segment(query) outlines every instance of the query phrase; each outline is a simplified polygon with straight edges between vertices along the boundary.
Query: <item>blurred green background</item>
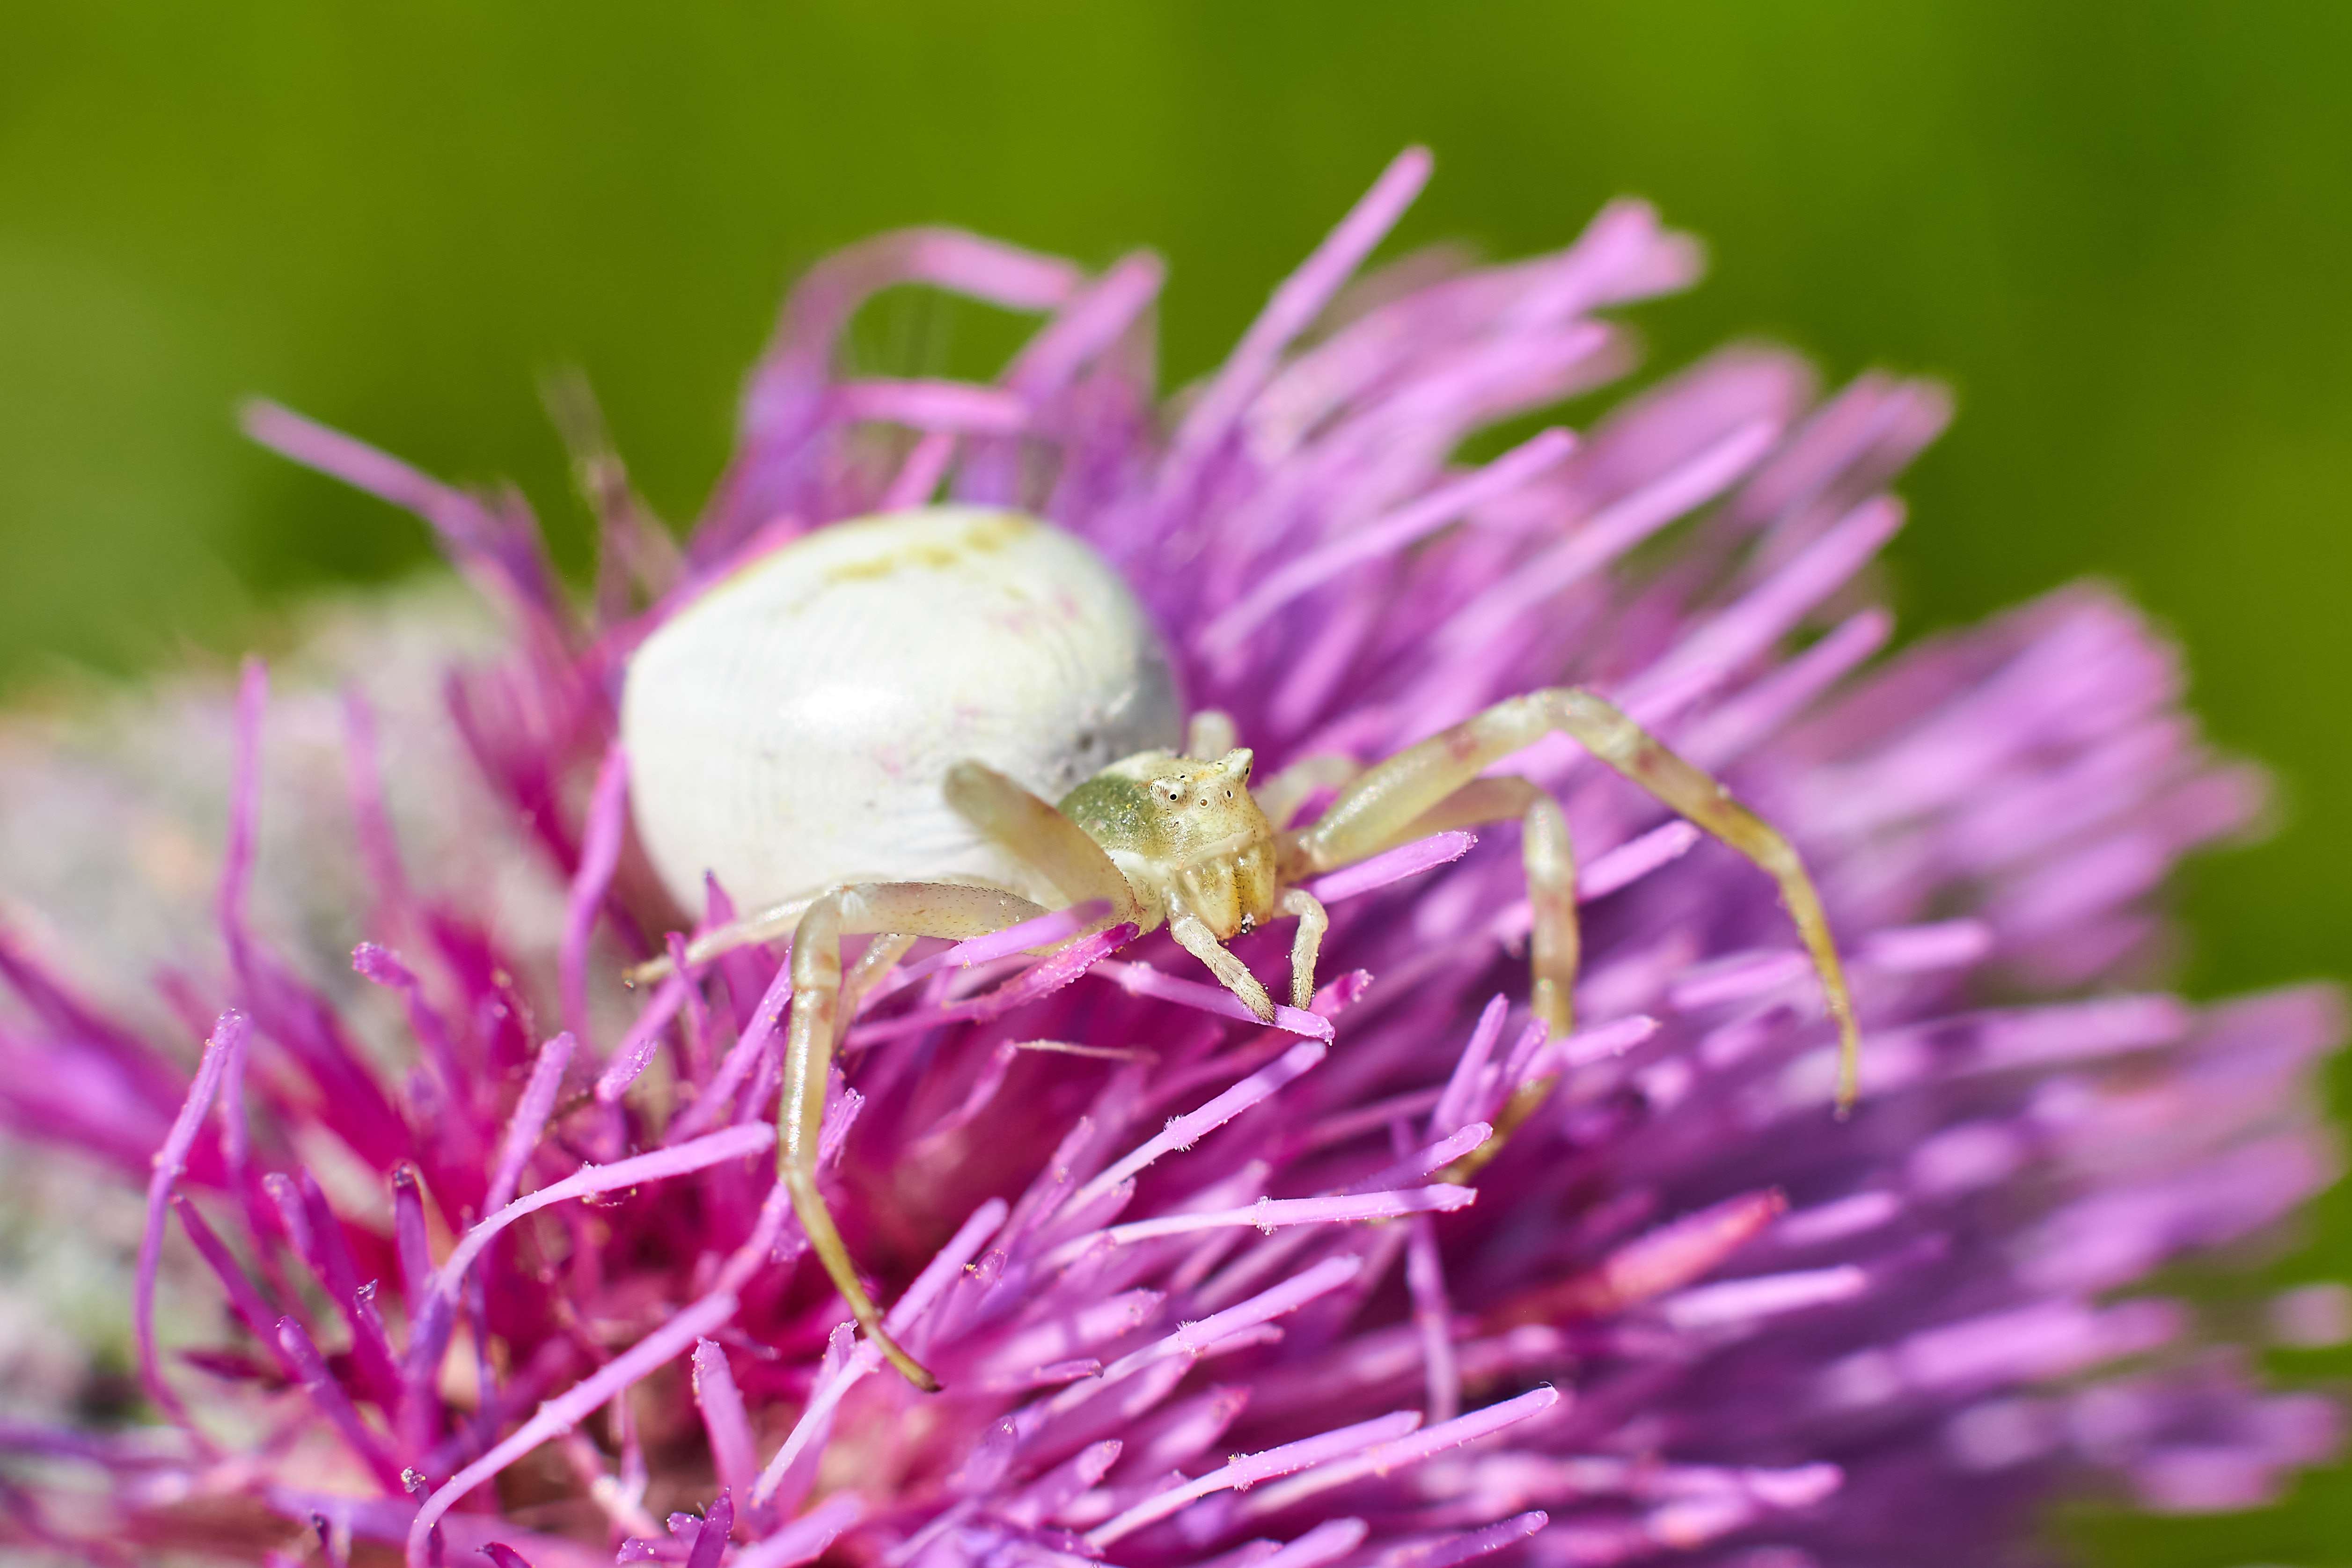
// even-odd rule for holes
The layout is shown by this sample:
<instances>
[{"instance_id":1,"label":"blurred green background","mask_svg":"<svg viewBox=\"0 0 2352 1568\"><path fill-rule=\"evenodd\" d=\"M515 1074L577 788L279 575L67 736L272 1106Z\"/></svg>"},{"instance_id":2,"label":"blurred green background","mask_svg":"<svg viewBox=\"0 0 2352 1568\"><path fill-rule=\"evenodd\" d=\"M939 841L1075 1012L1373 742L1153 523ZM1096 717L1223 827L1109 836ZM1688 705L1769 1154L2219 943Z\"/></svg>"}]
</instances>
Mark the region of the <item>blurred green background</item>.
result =
<instances>
[{"instance_id":1,"label":"blurred green background","mask_svg":"<svg viewBox=\"0 0 2352 1568\"><path fill-rule=\"evenodd\" d=\"M1173 265L1163 318L1171 382L1210 365L1282 275L1407 141L1432 144L1441 169L1401 237L1462 237L1498 255L1559 245L1610 195L1639 192L1711 244L1710 280L1641 318L1664 363L1759 331L1798 343L1839 376L1873 363L1942 375L1959 392L1960 421L1907 483L1916 520L1893 555L1912 628L1969 617L2086 571L2126 584L2186 641L2210 730L2278 769L2285 826L2266 845L2199 864L2187 883L2200 993L2344 972L2352 921L2352 744L2342 719L2352 666L2352 8L2341 5L1951 3L1066 5L416 3L393 6L231 0L199 8L88 0L10 0L0 11L0 688L36 684L62 662L131 670L190 646L233 647L289 594L408 569L425 553L419 528L242 445L230 425L236 398L260 390L448 475L517 479L562 528L578 530L534 378L551 365L584 365L646 490L671 516L689 515L724 457L735 390L786 279L822 251L885 226L944 219L1093 261L1149 243ZM2075 1518L2067 1531L2116 1563L2352 1563L2352 1481L2341 1469L2262 1516L2182 1523ZM2342 1272L2352 1257L2352 1209L2340 1192L2280 1279ZM2352 1372L2340 1353L2282 1365L2304 1375Z\"/></svg>"}]
</instances>

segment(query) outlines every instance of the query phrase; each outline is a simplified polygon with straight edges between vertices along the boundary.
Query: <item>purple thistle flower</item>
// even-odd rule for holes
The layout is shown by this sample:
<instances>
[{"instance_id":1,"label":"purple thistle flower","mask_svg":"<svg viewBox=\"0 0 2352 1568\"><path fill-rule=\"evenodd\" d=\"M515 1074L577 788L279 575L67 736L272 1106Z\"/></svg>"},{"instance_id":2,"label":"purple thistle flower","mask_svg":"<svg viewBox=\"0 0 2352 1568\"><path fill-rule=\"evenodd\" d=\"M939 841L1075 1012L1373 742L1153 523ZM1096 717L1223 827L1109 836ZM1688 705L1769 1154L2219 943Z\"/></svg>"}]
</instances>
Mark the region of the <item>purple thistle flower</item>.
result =
<instances>
[{"instance_id":1,"label":"purple thistle flower","mask_svg":"<svg viewBox=\"0 0 2352 1568\"><path fill-rule=\"evenodd\" d=\"M2260 781L2202 749L2169 651L2111 595L2078 588L1872 665L1892 626L1863 579L1902 513L1882 488L1945 421L1936 388L1871 375L1823 400L1787 354L1732 350L1633 400L1580 437L1551 430L1468 465L1465 438L1622 374L1628 340L1597 311L1687 284L1696 247L1620 203L1560 253L1466 271L1412 258L1349 284L1428 173L1409 153L1286 284L1220 371L1168 410L1150 384L1155 261L1133 257L1099 274L951 231L888 235L821 263L798 287L750 384L736 458L681 555L592 444L604 573L585 611L564 595L519 499L467 495L275 407L252 413L258 439L419 513L507 621L503 647L447 676L442 723L412 700L343 705L351 815L288 857L262 853L265 725L321 729L331 708L302 690L270 711L257 663L239 686L216 955L174 953L158 1010L132 999L163 938L121 934L71 984L29 926L0 933L0 1117L147 1188L129 1336L155 1426L109 1433L31 1416L0 1424L0 1539L117 1562L163 1547L244 1560L689 1563L1085 1564L1434 1568L1498 1552L1532 1564L1977 1563L2022 1542L2035 1503L2095 1473L2161 1509L2243 1507L2333 1448L2336 1413L2313 1396L2265 1394L2186 1305L2135 1290L2160 1265L2272 1228L2335 1170L2310 1079L2341 1029L2332 994L2295 990L2203 1008L2134 986L2162 955L2165 871L2257 814ZM852 1331L772 1176L779 1033L790 984L773 950L743 949L625 996L622 966L684 948L629 828L614 700L630 651L703 585L811 528L940 496L1049 517L1120 566L1167 633L1192 701L1226 710L1268 766L1322 752L1383 756L1506 695L1570 679L1600 688L1790 832L1812 867L1848 956L1867 1037L1859 1112L1831 1118L1834 1031L1767 879L1562 742L1519 759L1565 805L1583 864L1580 1028L1549 1040L1524 1005L1528 908L1514 844L1443 834L1316 883L1333 914L1319 994L1264 1027L1171 946L1076 910L958 946L931 942L864 997L832 1087L823 1147L835 1205L900 1336L948 1384L919 1394ZM841 370L843 330L877 291L923 283L1049 319L994 384L856 378ZM1436 1174L1482 1142L1516 1085L1559 1073L1553 1099L1465 1188ZM338 978L260 931L337 930L367 932ZM89 779L0 756L60 824ZM379 692L404 664L346 641L319 657ZM142 818L123 783L89 831Z\"/></svg>"}]
</instances>

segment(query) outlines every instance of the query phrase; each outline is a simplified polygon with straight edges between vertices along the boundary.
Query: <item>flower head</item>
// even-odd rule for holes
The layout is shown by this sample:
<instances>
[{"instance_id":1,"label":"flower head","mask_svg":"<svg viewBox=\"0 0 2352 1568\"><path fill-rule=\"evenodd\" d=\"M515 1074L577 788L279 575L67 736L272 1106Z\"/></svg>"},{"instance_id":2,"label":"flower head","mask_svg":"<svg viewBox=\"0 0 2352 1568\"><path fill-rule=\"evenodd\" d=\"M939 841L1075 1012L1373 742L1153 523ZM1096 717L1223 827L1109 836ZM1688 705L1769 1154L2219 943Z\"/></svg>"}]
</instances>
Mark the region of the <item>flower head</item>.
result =
<instances>
[{"instance_id":1,"label":"flower head","mask_svg":"<svg viewBox=\"0 0 2352 1568\"><path fill-rule=\"evenodd\" d=\"M797 288L748 388L736 458L680 554L593 437L581 447L604 531L604 575L585 611L567 598L519 500L467 495L277 408L252 415L259 439L420 513L508 623L503 649L448 678L443 717L351 700L349 842L264 876L355 887L368 936L336 983L261 938L252 913L266 689L257 665L241 684L217 958L167 982L181 1033L118 1021L10 936L0 1113L147 1186L131 1337L155 1426L118 1434L19 1422L0 1441L43 1479L8 1490L17 1537L119 1554L161 1544L344 1562L372 1542L423 1562L790 1563L1447 1564L1501 1552L1530 1563L1980 1562L2070 1477L2104 1471L2160 1508L2239 1507L2333 1444L2328 1405L2261 1392L2180 1303L2131 1292L2161 1264L2271 1227L2333 1169L2306 1083L2339 1030L2331 995L2296 991L2204 1008L2131 986L2161 953L2160 883L2178 856L2250 820L2259 781L2210 757L2180 711L2173 656L2110 594L2079 588L1873 664L1892 627L1865 575L1903 514L1883 488L1946 418L1934 387L1871 375L1823 399L1790 356L1742 348L1673 377L1579 435L1548 430L1467 461L1465 442L1624 372L1629 342L1600 312L1689 282L1696 251L1637 204L1612 205L1566 250L1495 268L1405 262L1350 283L1427 174L1409 153L1286 283L1220 370L1166 408L1150 385L1151 258L1099 273L947 230L888 235L821 263ZM1333 919L1315 1005L1262 1027L1157 936L1126 946L1070 915L956 946L929 942L862 998L824 1124L833 1201L900 1335L948 1384L928 1396L887 1373L813 1261L772 1171L779 1016L790 982L773 950L742 949L627 995L612 980L679 923L632 845L614 706L630 650L705 584L812 528L940 497L1035 511L1094 543L1159 618L1193 704L1228 711L1265 772L1315 754L1383 757L1502 697L1569 679L1594 686L1736 788L1803 850L1847 954L1867 1037L1860 1110L1832 1119L1833 1031L1769 880L1561 741L1515 764L1562 800L1579 856L1584 954L1573 1034L1552 1040L1526 1008L1527 902L1513 832L1440 835L1318 884ZM1046 324L992 384L857 377L843 369L843 331L872 295L913 283L1043 314ZM1437 1175L1483 1142L1516 1087L1554 1074L1559 1088L1469 1186ZM429 747L446 722L476 774L462 787Z\"/></svg>"}]
</instances>

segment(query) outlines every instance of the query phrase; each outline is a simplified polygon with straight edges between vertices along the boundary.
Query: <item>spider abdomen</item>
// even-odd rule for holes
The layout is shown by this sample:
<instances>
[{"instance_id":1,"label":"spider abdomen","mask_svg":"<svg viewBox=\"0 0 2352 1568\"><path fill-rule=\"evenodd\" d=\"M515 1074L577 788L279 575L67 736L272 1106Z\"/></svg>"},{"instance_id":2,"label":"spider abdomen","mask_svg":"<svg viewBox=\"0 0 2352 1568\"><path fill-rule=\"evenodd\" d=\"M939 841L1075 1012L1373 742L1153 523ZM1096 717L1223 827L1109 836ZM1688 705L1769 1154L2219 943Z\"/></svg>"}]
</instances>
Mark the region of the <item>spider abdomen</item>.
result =
<instances>
[{"instance_id":1,"label":"spider abdomen","mask_svg":"<svg viewBox=\"0 0 2352 1568\"><path fill-rule=\"evenodd\" d=\"M1031 893L1035 876L984 842L944 802L941 781L953 762L977 759L1052 801L1117 758L1176 742L1181 707L1162 641L1123 580L1082 541L1019 513L938 506L826 526L758 559L674 616L640 648L628 669L621 713L637 830L658 873L684 909L699 909L704 871L714 871L740 909L761 908L852 878L981 879Z\"/></svg>"}]
</instances>

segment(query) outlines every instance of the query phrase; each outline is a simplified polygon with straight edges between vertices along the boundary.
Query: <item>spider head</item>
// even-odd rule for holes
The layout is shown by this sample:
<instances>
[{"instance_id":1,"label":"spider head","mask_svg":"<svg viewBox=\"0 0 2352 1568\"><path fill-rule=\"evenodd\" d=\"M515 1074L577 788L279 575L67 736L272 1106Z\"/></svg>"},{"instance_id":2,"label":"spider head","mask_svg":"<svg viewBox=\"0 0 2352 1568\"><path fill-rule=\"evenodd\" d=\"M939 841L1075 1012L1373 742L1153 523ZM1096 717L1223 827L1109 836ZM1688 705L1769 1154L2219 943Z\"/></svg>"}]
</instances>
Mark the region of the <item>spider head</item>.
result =
<instances>
[{"instance_id":1,"label":"spider head","mask_svg":"<svg viewBox=\"0 0 2352 1568\"><path fill-rule=\"evenodd\" d=\"M1123 855L1123 868L1148 878L1207 924L1223 941L1271 919L1277 892L1273 830L1247 787L1253 753L1237 748L1216 759L1188 758L1165 752L1144 752L1120 761L1071 795L1062 807L1107 849Z\"/></svg>"},{"instance_id":2,"label":"spider head","mask_svg":"<svg viewBox=\"0 0 2352 1568\"><path fill-rule=\"evenodd\" d=\"M1237 748L1214 760L1171 759L1174 765L1151 782L1154 804L1162 819L1171 873L1181 901L1223 941L1246 931L1272 915L1277 891L1272 829L1247 788L1253 753Z\"/></svg>"}]
</instances>

